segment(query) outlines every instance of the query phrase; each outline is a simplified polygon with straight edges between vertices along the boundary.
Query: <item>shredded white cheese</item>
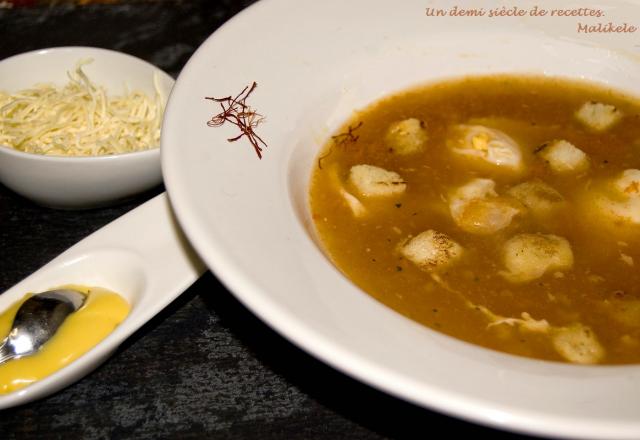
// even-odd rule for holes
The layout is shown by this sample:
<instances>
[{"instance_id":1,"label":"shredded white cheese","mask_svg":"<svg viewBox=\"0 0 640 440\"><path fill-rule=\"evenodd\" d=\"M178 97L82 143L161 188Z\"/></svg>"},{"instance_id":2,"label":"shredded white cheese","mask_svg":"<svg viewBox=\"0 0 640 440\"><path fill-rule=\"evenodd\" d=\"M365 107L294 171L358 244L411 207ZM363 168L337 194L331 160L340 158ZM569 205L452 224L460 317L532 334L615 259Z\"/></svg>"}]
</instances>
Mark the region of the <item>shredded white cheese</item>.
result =
<instances>
[{"instance_id":1,"label":"shredded white cheese","mask_svg":"<svg viewBox=\"0 0 640 440\"><path fill-rule=\"evenodd\" d=\"M0 144L25 152L49 155L80 156L110 155L144 150L159 146L161 124L165 101L158 83L157 75L153 79L155 94L152 99L140 91L127 92L121 97L108 97L105 88L92 83L81 67L92 62L91 58L78 61L74 72L68 72L69 82L62 88L49 84L38 84L31 88L11 94L0 91Z\"/></svg>"}]
</instances>

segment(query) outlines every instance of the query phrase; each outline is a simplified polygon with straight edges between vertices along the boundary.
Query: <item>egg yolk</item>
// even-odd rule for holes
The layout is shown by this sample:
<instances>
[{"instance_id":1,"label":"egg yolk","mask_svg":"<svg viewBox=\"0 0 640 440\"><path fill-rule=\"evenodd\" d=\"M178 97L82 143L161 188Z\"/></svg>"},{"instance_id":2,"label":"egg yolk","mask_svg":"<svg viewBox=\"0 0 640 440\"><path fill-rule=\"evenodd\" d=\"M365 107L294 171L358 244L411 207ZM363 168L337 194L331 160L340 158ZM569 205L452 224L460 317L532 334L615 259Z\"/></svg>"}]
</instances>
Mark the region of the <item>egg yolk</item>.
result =
<instances>
[{"instance_id":1,"label":"egg yolk","mask_svg":"<svg viewBox=\"0 0 640 440\"><path fill-rule=\"evenodd\" d=\"M51 339L36 353L16 359L10 360L0 365L0 394L7 394L29 385L44 378L69 364L92 348L114 330L126 317L130 310L130 306L124 298L117 294L102 288L94 287L88 288L80 286L65 286L79 291L87 295L84 305L78 310L68 316ZM20 306L31 295L27 295L0 315L0 340L5 338L9 333L15 316Z\"/></svg>"}]
</instances>

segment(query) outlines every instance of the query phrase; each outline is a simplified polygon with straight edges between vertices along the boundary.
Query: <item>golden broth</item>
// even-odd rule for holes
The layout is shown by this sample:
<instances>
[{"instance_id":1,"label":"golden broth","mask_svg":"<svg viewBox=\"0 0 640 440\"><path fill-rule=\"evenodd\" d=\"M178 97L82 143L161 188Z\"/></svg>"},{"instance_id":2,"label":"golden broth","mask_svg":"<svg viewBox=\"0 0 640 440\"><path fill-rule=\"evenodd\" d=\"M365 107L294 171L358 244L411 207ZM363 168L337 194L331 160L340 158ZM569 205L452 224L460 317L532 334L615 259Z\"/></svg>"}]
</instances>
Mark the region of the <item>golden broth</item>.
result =
<instances>
[{"instance_id":1,"label":"golden broth","mask_svg":"<svg viewBox=\"0 0 640 440\"><path fill-rule=\"evenodd\" d=\"M535 358L582 363L640 363L640 224L613 220L595 206L624 170L640 168L640 101L593 84L533 76L472 77L434 84L386 98L355 114L326 145L319 156L312 177L310 192L311 211L318 234L330 258L343 273L370 295L404 315L434 329L489 348ZM519 234L553 235L567 240L572 252L572 264L551 269L531 280L515 282L505 275L505 251L508 241ZM452 194L460 187L477 178L491 179L501 200L517 213L506 227L492 233L464 230L452 217ZM503 132L517 143L521 156L521 168L518 172L456 154L452 148L452 128L457 124L479 125ZM463 257L440 271L418 266L399 249L427 229L446 234L464 249ZM363 196L350 182L353 166L367 164L397 173L402 179L390 184L407 188L385 196ZM543 182L562 196L562 206L541 218L509 194L513 186L530 181ZM554 140L566 140L586 154L589 169L567 173L556 172L541 152ZM390 125L408 118L420 120L426 137L422 150L403 155L388 142ZM606 130L589 128L575 115L584 104L591 101L613 105L622 117ZM585 356L567 356L563 348L582 350L585 340L599 346L586 348ZM472 146L483 149L483 137L473 138ZM569 333L579 327L581 335L577 340Z\"/></svg>"}]
</instances>

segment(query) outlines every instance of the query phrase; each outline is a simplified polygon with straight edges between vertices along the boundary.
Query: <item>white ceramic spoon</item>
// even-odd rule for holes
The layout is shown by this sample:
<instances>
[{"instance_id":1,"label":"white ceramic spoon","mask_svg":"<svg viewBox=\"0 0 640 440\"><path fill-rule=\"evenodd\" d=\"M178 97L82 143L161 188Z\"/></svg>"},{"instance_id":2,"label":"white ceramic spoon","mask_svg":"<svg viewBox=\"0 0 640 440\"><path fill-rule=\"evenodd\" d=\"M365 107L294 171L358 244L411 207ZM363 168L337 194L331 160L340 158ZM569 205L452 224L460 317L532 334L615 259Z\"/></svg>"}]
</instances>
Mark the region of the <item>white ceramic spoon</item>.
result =
<instances>
[{"instance_id":1,"label":"white ceramic spoon","mask_svg":"<svg viewBox=\"0 0 640 440\"><path fill-rule=\"evenodd\" d=\"M89 351L72 363L51 375L27 387L12 393L0 396L0 409L20 405L53 393L80 379L106 360L122 342L191 285L204 272L204 266L192 250L174 219L167 196L163 193L121 217L79 242L30 276L0 295L0 312L29 292L49 290L58 286L69 284L104 287L120 294L128 300L131 306L130 314L113 332Z\"/></svg>"}]
</instances>

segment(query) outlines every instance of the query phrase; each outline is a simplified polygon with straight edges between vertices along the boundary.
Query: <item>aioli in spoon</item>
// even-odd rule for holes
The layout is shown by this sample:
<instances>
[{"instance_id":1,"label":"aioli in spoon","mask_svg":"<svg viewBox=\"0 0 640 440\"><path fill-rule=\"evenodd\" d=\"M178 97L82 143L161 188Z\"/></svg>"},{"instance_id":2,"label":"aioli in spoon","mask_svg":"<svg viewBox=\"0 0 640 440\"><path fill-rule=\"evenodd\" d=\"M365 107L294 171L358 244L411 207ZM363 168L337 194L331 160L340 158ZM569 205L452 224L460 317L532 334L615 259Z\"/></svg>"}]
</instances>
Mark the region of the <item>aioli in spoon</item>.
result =
<instances>
[{"instance_id":1,"label":"aioli in spoon","mask_svg":"<svg viewBox=\"0 0 640 440\"><path fill-rule=\"evenodd\" d=\"M69 364L84 354L106 337L125 319L130 310L130 306L124 298L114 292L98 287L74 286L56 290L69 290L83 297L84 303L63 318L56 331L52 332L48 339L41 343L40 350L13 358L0 364L0 394L6 394L22 388L46 377ZM15 327L23 307L34 307L28 304L33 295L14 304L0 315L0 338L7 336L8 340ZM57 318L66 311L60 309L47 311L44 315Z\"/></svg>"}]
</instances>

